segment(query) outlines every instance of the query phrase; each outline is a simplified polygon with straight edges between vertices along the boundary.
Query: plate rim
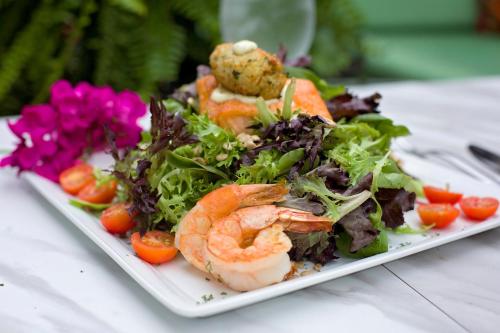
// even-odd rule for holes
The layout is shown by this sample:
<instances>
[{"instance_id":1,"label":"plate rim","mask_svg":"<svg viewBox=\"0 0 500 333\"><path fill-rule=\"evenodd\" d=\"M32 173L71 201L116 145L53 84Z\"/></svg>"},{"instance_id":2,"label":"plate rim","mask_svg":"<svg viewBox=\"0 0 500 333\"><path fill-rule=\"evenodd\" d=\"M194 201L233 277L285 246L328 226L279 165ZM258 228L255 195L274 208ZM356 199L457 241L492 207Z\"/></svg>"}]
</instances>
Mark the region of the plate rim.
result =
<instances>
[{"instance_id":1,"label":"plate rim","mask_svg":"<svg viewBox=\"0 0 500 333\"><path fill-rule=\"evenodd\" d=\"M500 226L500 217L478 223L466 229L449 234L436 237L431 241L418 243L409 246L392 249L384 253L346 263L334 269L321 271L307 276L282 282L263 288L231 297L220 299L216 302L209 302L201 304L175 303L146 277L142 275L140 271L134 269L134 265L123 258L114 247L110 246L100 235L89 227L74 214L74 210L78 209L51 196L46 195L45 188L54 184L34 174L24 174L22 178L26 179L46 201L50 203L109 256L142 287L172 312L185 317L205 317L235 309L279 296L367 269L440 246L461 239L493 229ZM420 161L435 167L444 168L420 159ZM457 173L456 171L447 169L447 172ZM460 174L461 177L468 177Z\"/></svg>"}]
</instances>

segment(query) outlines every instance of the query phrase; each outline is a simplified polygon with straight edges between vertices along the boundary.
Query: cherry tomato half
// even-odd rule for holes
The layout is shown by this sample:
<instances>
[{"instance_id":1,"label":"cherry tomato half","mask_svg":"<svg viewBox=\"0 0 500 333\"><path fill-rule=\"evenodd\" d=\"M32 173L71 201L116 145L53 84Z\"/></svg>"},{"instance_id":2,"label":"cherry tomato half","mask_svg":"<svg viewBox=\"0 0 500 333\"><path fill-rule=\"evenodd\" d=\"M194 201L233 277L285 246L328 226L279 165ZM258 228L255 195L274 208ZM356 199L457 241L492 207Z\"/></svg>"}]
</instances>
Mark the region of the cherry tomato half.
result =
<instances>
[{"instance_id":1,"label":"cherry tomato half","mask_svg":"<svg viewBox=\"0 0 500 333\"><path fill-rule=\"evenodd\" d=\"M484 198L476 197L465 197L460 202L460 206L465 215L469 218L478 221L482 221L494 215L497 210L500 202L496 199L491 197L482 197Z\"/></svg>"},{"instance_id":2,"label":"cherry tomato half","mask_svg":"<svg viewBox=\"0 0 500 333\"><path fill-rule=\"evenodd\" d=\"M417 210L423 224L426 225L433 225L437 228L444 228L451 224L459 216L460 212L458 209L450 204L423 204L418 207Z\"/></svg>"},{"instance_id":3,"label":"cherry tomato half","mask_svg":"<svg viewBox=\"0 0 500 333\"><path fill-rule=\"evenodd\" d=\"M64 191L72 195L75 195L86 186L91 183L94 179L93 170L93 166L83 163L69 168L63 171L59 176L59 181L61 186Z\"/></svg>"},{"instance_id":4,"label":"cherry tomato half","mask_svg":"<svg viewBox=\"0 0 500 333\"><path fill-rule=\"evenodd\" d=\"M426 197L430 203L443 203L456 204L462 197L462 193L451 192L447 189L440 188L431 186L424 186L424 192Z\"/></svg>"},{"instance_id":5,"label":"cherry tomato half","mask_svg":"<svg viewBox=\"0 0 500 333\"><path fill-rule=\"evenodd\" d=\"M134 216L129 213L129 209L130 205L125 203L118 203L104 210L100 217L100 221L107 231L113 234L121 234L125 233L130 230L134 227L136 223L133 219Z\"/></svg>"},{"instance_id":6,"label":"cherry tomato half","mask_svg":"<svg viewBox=\"0 0 500 333\"><path fill-rule=\"evenodd\" d=\"M117 188L117 183L114 179L107 182L98 186L97 186L95 181L93 181L89 184L84 187L80 192L79 190L77 197L81 200L92 203L103 204L110 203L115 196Z\"/></svg>"},{"instance_id":7,"label":"cherry tomato half","mask_svg":"<svg viewBox=\"0 0 500 333\"><path fill-rule=\"evenodd\" d=\"M132 234L131 239L132 246L138 257L151 264L161 264L172 260L176 255L178 250L174 247L174 236L169 233L161 231L150 231L141 237L138 231Z\"/></svg>"}]
</instances>

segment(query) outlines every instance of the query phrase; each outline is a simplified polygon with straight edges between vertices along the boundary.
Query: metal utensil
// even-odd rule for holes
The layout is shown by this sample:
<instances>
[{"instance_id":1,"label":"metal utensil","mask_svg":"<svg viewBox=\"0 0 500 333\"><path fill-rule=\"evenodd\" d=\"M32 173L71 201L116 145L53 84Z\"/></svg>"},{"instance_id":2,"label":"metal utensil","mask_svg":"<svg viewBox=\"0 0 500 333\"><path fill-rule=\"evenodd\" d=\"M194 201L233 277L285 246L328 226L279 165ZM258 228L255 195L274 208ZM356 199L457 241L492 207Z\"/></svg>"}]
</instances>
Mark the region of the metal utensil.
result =
<instances>
[{"instance_id":1,"label":"metal utensil","mask_svg":"<svg viewBox=\"0 0 500 333\"><path fill-rule=\"evenodd\" d=\"M484 148L474 144L469 144L468 148L472 155L485 165L495 172L500 174L500 155L499 155Z\"/></svg>"},{"instance_id":2,"label":"metal utensil","mask_svg":"<svg viewBox=\"0 0 500 333\"><path fill-rule=\"evenodd\" d=\"M485 183L495 183L500 184L500 180L492 173L480 168L470 161L462 157L458 154L444 149L421 149L416 147L408 140L404 138L398 138L394 143L393 149L415 155L421 158L431 160L445 166L450 167L465 174L469 175L469 176Z\"/></svg>"}]
</instances>

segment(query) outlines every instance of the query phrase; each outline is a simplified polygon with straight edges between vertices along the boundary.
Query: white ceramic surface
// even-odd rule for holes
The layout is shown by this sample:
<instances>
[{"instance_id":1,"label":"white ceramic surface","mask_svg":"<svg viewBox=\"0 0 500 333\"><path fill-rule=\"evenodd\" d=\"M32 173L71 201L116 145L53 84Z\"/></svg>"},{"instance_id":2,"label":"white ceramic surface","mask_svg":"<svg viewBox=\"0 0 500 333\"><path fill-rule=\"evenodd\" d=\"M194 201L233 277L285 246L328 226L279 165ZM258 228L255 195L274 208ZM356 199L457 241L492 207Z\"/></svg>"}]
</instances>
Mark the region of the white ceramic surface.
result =
<instances>
[{"instance_id":1,"label":"white ceramic surface","mask_svg":"<svg viewBox=\"0 0 500 333\"><path fill-rule=\"evenodd\" d=\"M145 263L134 255L127 241L111 235L104 230L96 217L68 204L69 197L54 184L33 174L25 174L26 178L41 194L99 246L142 286L169 309L180 315L190 317L208 316L254 303L353 273L463 238L500 226L500 218L496 217L481 223L474 223L460 217L450 228L438 231L429 231L422 235L406 235L389 233L389 252L358 260L340 258L326 265L318 272L302 276L254 291L243 293L237 293L228 289L208 276L203 274L191 266L179 255L173 263L159 266L153 266ZM479 185L483 188L482 194L500 197L500 191L494 186L488 187L462 175L411 156L402 156L406 170L429 184L443 185L451 182L455 189L465 193L474 193ZM413 227L418 227L418 218L413 210L405 216L407 223Z\"/></svg>"}]
</instances>

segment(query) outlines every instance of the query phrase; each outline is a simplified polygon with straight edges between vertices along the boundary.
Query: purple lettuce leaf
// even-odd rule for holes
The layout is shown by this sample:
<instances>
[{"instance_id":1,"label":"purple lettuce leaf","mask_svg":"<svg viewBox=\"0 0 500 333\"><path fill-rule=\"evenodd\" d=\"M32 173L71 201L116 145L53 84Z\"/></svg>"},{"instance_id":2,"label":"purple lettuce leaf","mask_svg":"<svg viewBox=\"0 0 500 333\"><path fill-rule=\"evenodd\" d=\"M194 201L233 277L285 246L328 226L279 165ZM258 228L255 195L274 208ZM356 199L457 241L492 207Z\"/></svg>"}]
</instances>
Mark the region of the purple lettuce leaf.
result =
<instances>
[{"instance_id":1,"label":"purple lettuce leaf","mask_svg":"<svg viewBox=\"0 0 500 333\"><path fill-rule=\"evenodd\" d=\"M378 93L375 93L369 96L364 98L360 98L351 94L348 92L344 93L344 94L336 96L331 99L326 101L327 107L334 120L337 121L343 118L350 119L362 114L371 113L378 113L377 107L382 96Z\"/></svg>"},{"instance_id":2,"label":"purple lettuce leaf","mask_svg":"<svg viewBox=\"0 0 500 333\"><path fill-rule=\"evenodd\" d=\"M320 232L302 233L286 232L292 243L292 248L289 252L290 259L294 261L303 261L308 260L314 263L324 264L337 258L334 254L336 248L334 236L330 233L319 231Z\"/></svg>"},{"instance_id":3,"label":"purple lettuce leaf","mask_svg":"<svg viewBox=\"0 0 500 333\"><path fill-rule=\"evenodd\" d=\"M404 212L414 209L414 205L416 198L416 194L413 192L409 192L403 189L398 189L380 188L376 194L376 198L382 207L382 221L385 223L386 227L395 228L404 224Z\"/></svg>"},{"instance_id":4,"label":"purple lettuce leaf","mask_svg":"<svg viewBox=\"0 0 500 333\"><path fill-rule=\"evenodd\" d=\"M349 250L351 252L355 252L364 247L372 243L373 241L378 235L381 232L375 228L368 216L376 210L376 206L374 200L367 200L366 202L356 209L342 218L336 223L342 226L344 230L352 239L352 241Z\"/></svg>"},{"instance_id":5,"label":"purple lettuce leaf","mask_svg":"<svg viewBox=\"0 0 500 333\"><path fill-rule=\"evenodd\" d=\"M303 55L293 59L287 59L287 55L288 51L286 47L282 44L280 44L278 51L276 54L277 58L281 61L283 65L291 67L306 67L310 65L312 61L312 57L309 55Z\"/></svg>"}]
</instances>

